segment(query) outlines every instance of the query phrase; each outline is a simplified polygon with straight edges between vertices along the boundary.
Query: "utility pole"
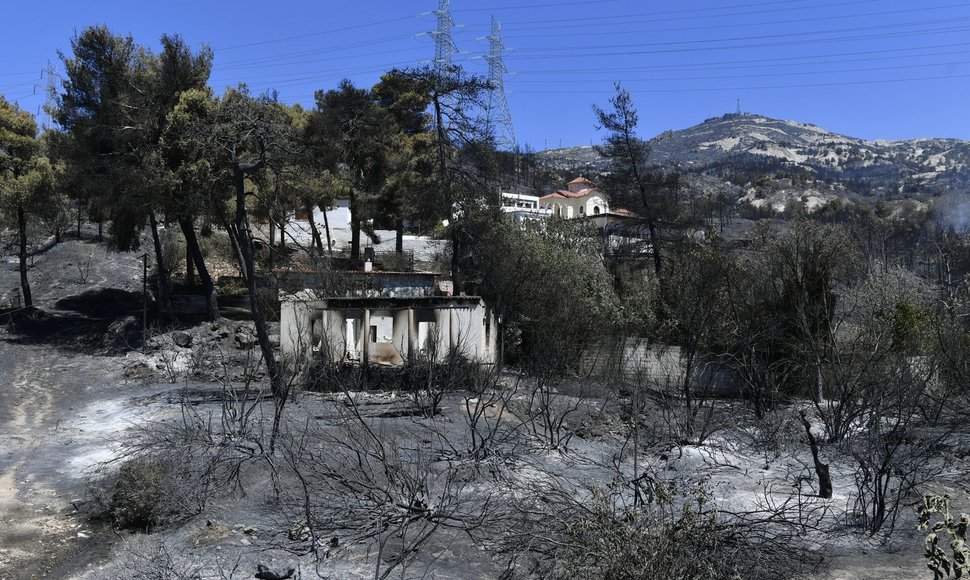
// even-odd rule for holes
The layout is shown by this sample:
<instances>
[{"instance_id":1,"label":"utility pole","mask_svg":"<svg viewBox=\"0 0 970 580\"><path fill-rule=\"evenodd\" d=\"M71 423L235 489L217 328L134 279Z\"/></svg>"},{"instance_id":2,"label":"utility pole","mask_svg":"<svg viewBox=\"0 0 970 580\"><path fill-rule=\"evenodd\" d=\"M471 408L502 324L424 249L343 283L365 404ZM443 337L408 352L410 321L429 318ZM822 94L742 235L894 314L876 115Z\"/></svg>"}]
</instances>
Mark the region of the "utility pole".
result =
<instances>
[{"instance_id":1,"label":"utility pole","mask_svg":"<svg viewBox=\"0 0 970 580\"><path fill-rule=\"evenodd\" d=\"M516 143L511 116L504 87L504 76L507 72L502 55L505 49L501 33L501 25L492 15L491 24L491 33L489 37L490 47L489 55L484 56L489 65L489 99L487 113L488 127L496 127L496 148L506 150L514 150Z\"/></svg>"}]
</instances>

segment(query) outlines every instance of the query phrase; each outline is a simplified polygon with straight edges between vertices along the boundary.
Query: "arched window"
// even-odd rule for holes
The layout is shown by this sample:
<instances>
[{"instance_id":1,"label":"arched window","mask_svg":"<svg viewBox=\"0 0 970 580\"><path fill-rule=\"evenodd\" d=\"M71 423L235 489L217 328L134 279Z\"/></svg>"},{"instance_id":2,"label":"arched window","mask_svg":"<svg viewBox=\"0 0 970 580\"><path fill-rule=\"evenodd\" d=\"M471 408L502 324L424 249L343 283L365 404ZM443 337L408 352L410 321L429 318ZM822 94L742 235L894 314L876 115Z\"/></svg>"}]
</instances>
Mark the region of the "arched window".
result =
<instances>
[{"instance_id":1,"label":"arched window","mask_svg":"<svg viewBox=\"0 0 970 580\"><path fill-rule=\"evenodd\" d=\"M598 215L599 213L600 215L600 210L599 206L594 206L594 214Z\"/></svg>"}]
</instances>

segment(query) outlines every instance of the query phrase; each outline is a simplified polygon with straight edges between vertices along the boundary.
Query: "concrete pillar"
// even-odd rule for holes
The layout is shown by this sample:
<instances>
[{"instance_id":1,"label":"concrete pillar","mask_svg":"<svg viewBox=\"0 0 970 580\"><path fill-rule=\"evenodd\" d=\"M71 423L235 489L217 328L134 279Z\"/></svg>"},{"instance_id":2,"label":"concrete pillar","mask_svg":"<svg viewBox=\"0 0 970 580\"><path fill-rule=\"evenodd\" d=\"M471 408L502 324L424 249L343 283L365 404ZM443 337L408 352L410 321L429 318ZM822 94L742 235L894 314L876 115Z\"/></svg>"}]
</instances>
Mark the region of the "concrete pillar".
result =
<instances>
[{"instance_id":1,"label":"concrete pillar","mask_svg":"<svg viewBox=\"0 0 970 580\"><path fill-rule=\"evenodd\" d=\"M370 342L370 310L364 307L363 312L362 327L361 331L362 337L362 359L361 357L362 364L369 364Z\"/></svg>"},{"instance_id":2,"label":"concrete pillar","mask_svg":"<svg viewBox=\"0 0 970 580\"><path fill-rule=\"evenodd\" d=\"M449 337L448 352L450 352L457 346L458 338L458 326L456 322L455 308L449 308Z\"/></svg>"},{"instance_id":3,"label":"concrete pillar","mask_svg":"<svg viewBox=\"0 0 970 580\"><path fill-rule=\"evenodd\" d=\"M414 307L407 309L408 316L407 317L408 322L407 335L408 358L413 360L416 354L415 349L415 339L417 332Z\"/></svg>"}]
</instances>

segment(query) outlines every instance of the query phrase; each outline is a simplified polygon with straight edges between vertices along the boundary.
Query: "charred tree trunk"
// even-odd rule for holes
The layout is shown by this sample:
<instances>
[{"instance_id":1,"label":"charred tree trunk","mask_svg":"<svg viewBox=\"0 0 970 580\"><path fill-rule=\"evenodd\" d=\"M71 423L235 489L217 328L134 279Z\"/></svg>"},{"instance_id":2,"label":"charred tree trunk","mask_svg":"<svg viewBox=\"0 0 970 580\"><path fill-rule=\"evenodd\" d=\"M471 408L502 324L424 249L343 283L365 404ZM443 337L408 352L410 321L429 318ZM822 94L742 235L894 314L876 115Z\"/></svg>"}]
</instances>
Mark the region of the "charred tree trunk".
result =
<instances>
[{"instance_id":1,"label":"charred tree trunk","mask_svg":"<svg viewBox=\"0 0 970 580\"><path fill-rule=\"evenodd\" d=\"M268 271L272 272L275 267L276 248L275 243L275 234L276 224L271 218L269 222L270 230L270 238L266 246L267 258L267 265Z\"/></svg>"},{"instance_id":2,"label":"charred tree trunk","mask_svg":"<svg viewBox=\"0 0 970 580\"><path fill-rule=\"evenodd\" d=\"M662 266L661 257L659 236L655 222L652 219L648 218L648 224L651 247L655 270L655 273L659 275L661 272Z\"/></svg>"},{"instance_id":3,"label":"charred tree trunk","mask_svg":"<svg viewBox=\"0 0 970 580\"><path fill-rule=\"evenodd\" d=\"M438 168L438 186L444 200L448 212L450 235L452 245L451 268L453 293L456 297L462 293L462 283L460 269L461 247L461 238L457 223L451 186L448 176L446 142L444 119L440 95L435 94L432 99L434 108L437 143Z\"/></svg>"},{"instance_id":4,"label":"charred tree trunk","mask_svg":"<svg viewBox=\"0 0 970 580\"><path fill-rule=\"evenodd\" d=\"M251 312L258 341L270 379L272 394L276 398L278 409L282 408L288 394L285 389L281 370L270 342L266 322L259 299L257 291L253 240L247 216L245 202L245 178L246 168L237 162L233 166L233 174L236 197L236 205L234 229L242 260L241 267L251 303ZM257 165L249 170L257 170Z\"/></svg>"},{"instance_id":5,"label":"charred tree trunk","mask_svg":"<svg viewBox=\"0 0 970 580\"><path fill-rule=\"evenodd\" d=\"M659 232L654 218L652 205L649 200L647 190L636 164L637 160L631 158L631 165L634 169L634 176L637 182L648 228L655 273L659 275L662 269L662 264L660 247Z\"/></svg>"},{"instance_id":6,"label":"charred tree trunk","mask_svg":"<svg viewBox=\"0 0 970 580\"><path fill-rule=\"evenodd\" d=\"M327 209L320 205L324 218L324 223L327 242L327 253L332 260L333 256L333 245L327 212Z\"/></svg>"},{"instance_id":7,"label":"charred tree trunk","mask_svg":"<svg viewBox=\"0 0 970 580\"><path fill-rule=\"evenodd\" d=\"M23 302L23 307L31 307L33 303L27 275L27 225L26 214L23 206L19 205L17 208L18 232L19 236L19 269Z\"/></svg>"},{"instance_id":8,"label":"charred tree trunk","mask_svg":"<svg viewBox=\"0 0 970 580\"><path fill-rule=\"evenodd\" d=\"M692 395L691 380L694 371L694 367L696 351L693 344L689 344L687 348L682 348L682 352L686 350L686 355L684 363L684 376L682 386L682 391L684 398L688 417L692 417L694 403ZM686 426L690 435L692 435L693 423L690 420Z\"/></svg>"},{"instance_id":9,"label":"charred tree trunk","mask_svg":"<svg viewBox=\"0 0 970 580\"><path fill-rule=\"evenodd\" d=\"M173 324L177 321L171 299L170 286L160 239L158 231L158 226L154 211L149 210L150 224L152 235L156 264L156 269L158 293L159 313L164 324L168 325Z\"/></svg>"},{"instance_id":10,"label":"charred tree trunk","mask_svg":"<svg viewBox=\"0 0 970 580\"><path fill-rule=\"evenodd\" d=\"M828 499L832 497L833 489L831 477L828 465L821 462L819 456L819 452L816 438L811 431L811 426L806 417L803 410L800 414L801 421L806 431L810 446L816 471L819 481L819 498Z\"/></svg>"},{"instance_id":11,"label":"charred tree trunk","mask_svg":"<svg viewBox=\"0 0 970 580\"><path fill-rule=\"evenodd\" d=\"M451 258L452 282L454 296L460 296L462 292L462 281L460 269L461 256L460 252L462 251L461 244L461 236L456 224L451 224L452 257Z\"/></svg>"},{"instance_id":12,"label":"charred tree trunk","mask_svg":"<svg viewBox=\"0 0 970 580\"><path fill-rule=\"evenodd\" d=\"M308 216L309 225L311 232L311 249L316 251L318 255L323 256L323 250L322 241L319 230L316 225L314 217L314 204L305 204L305 210Z\"/></svg>"},{"instance_id":13,"label":"charred tree trunk","mask_svg":"<svg viewBox=\"0 0 970 580\"><path fill-rule=\"evenodd\" d=\"M351 225L351 260L355 261L360 258L360 230L359 211L357 205L357 197L355 188L351 187L349 197L349 205Z\"/></svg>"},{"instance_id":14,"label":"charred tree trunk","mask_svg":"<svg viewBox=\"0 0 970 580\"><path fill-rule=\"evenodd\" d=\"M186 267L185 265L186 279L186 285L190 287L195 287L195 265L193 256L188 242L188 238L186 237L185 257Z\"/></svg>"},{"instance_id":15,"label":"charred tree trunk","mask_svg":"<svg viewBox=\"0 0 970 580\"><path fill-rule=\"evenodd\" d=\"M194 227L193 221L190 217L180 216L178 220L186 241L187 255L187 272L189 263L193 264L199 275L200 282L207 301L207 313L210 320L218 320L222 317L219 312L217 294L213 281L205 263Z\"/></svg>"},{"instance_id":16,"label":"charred tree trunk","mask_svg":"<svg viewBox=\"0 0 970 580\"><path fill-rule=\"evenodd\" d=\"M216 198L215 203L218 216L225 231L227 232L236 262L239 266L240 277L245 276L242 269L245 262L239 246L237 233L235 227L230 219L226 205L222 199Z\"/></svg>"}]
</instances>

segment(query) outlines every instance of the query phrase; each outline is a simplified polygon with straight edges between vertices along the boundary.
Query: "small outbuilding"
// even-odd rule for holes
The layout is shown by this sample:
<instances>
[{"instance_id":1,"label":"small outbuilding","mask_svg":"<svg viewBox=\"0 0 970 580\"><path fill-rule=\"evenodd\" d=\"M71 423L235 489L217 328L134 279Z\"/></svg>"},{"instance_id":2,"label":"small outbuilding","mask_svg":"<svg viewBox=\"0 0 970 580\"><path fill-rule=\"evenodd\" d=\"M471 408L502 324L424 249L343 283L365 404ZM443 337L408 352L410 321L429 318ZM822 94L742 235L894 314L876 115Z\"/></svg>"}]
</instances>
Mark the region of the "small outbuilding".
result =
<instances>
[{"instance_id":1,"label":"small outbuilding","mask_svg":"<svg viewBox=\"0 0 970 580\"><path fill-rule=\"evenodd\" d=\"M310 290L281 298L281 352L284 357L321 357L328 361L356 364L401 365L411 360L443 360L451 353L457 353L472 361L491 364L496 361L497 330L493 314L479 296L378 296L318 297Z\"/></svg>"}]
</instances>

